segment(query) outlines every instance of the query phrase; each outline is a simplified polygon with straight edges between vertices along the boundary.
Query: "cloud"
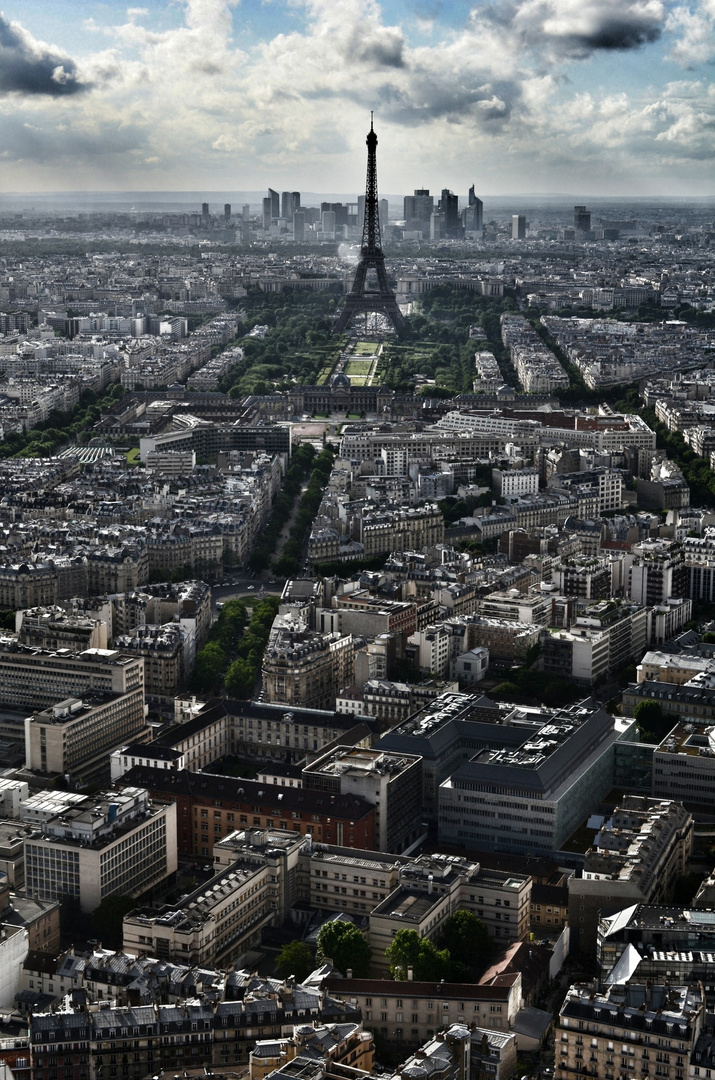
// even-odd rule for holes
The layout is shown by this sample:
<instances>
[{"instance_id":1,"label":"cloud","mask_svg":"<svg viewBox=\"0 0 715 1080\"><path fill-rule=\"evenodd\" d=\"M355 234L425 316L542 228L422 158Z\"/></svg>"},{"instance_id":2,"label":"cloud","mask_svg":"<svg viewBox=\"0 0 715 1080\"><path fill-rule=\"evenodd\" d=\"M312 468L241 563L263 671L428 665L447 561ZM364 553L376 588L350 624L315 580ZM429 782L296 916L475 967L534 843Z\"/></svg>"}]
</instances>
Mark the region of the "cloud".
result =
<instances>
[{"instance_id":1,"label":"cloud","mask_svg":"<svg viewBox=\"0 0 715 1080\"><path fill-rule=\"evenodd\" d=\"M715 57L715 0L705 0L693 10L684 6L676 6L668 16L668 29L676 39L669 54L671 59L690 71L700 64L712 62Z\"/></svg>"},{"instance_id":2,"label":"cloud","mask_svg":"<svg viewBox=\"0 0 715 1080\"><path fill-rule=\"evenodd\" d=\"M88 89L88 85L80 80L76 62L61 50L34 39L18 22L11 22L0 12L0 94L42 95L52 97L60 97L79 93Z\"/></svg>"},{"instance_id":3,"label":"cloud","mask_svg":"<svg viewBox=\"0 0 715 1080\"><path fill-rule=\"evenodd\" d=\"M715 0L587 0L477 0L462 25L441 18L440 2L412 0L413 20L400 23L373 0L272 0L271 24L283 31L262 39L254 10L233 0L162 0L161 7L172 8L170 25L144 0L145 6L128 8L117 26L93 26L111 48L91 51L97 34L84 36L88 54L75 61L12 26L32 56L51 56L54 99L75 91L71 109L39 92L27 92L20 109L0 110L0 143L12 153L1 162L0 182L9 185L13 158L37 162L48 185L74 175L68 186L84 187L111 175L114 187L227 185L250 188L266 185L354 191L362 186L364 139L372 108L380 141L381 190L393 192L419 185L459 189L466 178L498 186L563 187L571 178L594 189L617 178L669 176L667 168L704 177L708 149L715 151L712 121L715 108L704 79L666 86L659 66L668 48L673 60L686 66L706 61L715 47L715 32L709 34ZM653 88L629 78L629 53L652 49ZM623 58L617 65L600 57L614 53Z\"/></svg>"},{"instance_id":4,"label":"cloud","mask_svg":"<svg viewBox=\"0 0 715 1080\"><path fill-rule=\"evenodd\" d=\"M524 0L513 6L509 23L512 30L517 33L526 48L538 48L545 45L555 54L574 59L582 59L599 52L630 51L655 42L661 37L667 13L661 0Z\"/></svg>"}]
</instances>

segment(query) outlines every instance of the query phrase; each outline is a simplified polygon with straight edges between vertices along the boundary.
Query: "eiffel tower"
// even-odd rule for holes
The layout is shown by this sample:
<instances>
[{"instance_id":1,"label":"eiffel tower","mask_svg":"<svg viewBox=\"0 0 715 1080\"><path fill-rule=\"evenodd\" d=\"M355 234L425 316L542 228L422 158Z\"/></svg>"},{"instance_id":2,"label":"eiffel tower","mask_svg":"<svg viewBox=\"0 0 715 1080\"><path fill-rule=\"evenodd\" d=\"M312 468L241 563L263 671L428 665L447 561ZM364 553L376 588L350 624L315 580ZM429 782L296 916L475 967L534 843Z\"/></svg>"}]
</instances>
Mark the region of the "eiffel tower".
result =
<instances>
[{"instance_id":1,"label":"eiffel tower","mask_svg":"<svg viewBox=\"0 0 715 1080\"><path fill-rule=\"evenodd\" d=\"M366 140L368 151L364 222L360 258L351 290L346 299L344 308L334 326L335 332L344 332L356 314L372 312L382 313L390 319L396 331L400 331L405 323L397 303L396 296L388 284L380 235L376 161L377 136L374 131L371 112L371 127ZM377 288L367 288L368 270L374 269L377 280Z\"/></svg>"}]
</instances>

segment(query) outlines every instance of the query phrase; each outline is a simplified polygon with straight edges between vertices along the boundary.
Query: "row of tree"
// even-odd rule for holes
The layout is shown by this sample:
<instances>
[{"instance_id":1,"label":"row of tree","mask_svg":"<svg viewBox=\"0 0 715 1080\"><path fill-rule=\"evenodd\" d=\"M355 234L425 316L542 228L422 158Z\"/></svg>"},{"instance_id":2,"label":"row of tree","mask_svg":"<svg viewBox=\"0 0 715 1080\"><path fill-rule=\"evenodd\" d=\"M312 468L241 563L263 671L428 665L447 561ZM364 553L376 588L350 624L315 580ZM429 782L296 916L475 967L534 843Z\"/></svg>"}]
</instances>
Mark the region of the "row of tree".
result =
<instances>
[{"instance_id":1,"label":"row of tree","mask_svg":"<svg viewBox=\"0 0 715 1080\"><path fill-rule=\"evenodd\" d=\"M279 603L279 597L269 596L253 606L251 619L249 623L246 601L232 600L226 602L209 633L207 642L197 653L192 680L192 688L201 693L219 693L223 685L230 697L241 699L252 698L257 675L260 671L263 653Z\"/></svg>"},{"instance_id":2,"label":"row of tree","mask_svg":"<svg viewBox=\"0 0 715 1080\"><path fill-rule=\"evenodd\" d=\"M280 493L274 501L270 517L249 560L249 566L256 571L268 569L282 531L291 514L296 497L300 494L303 482L311 469L316 455L316 449L309 443L305 442L300 444L293 452Z\"/></svg>"},{"instance_id":3,"label":"row of tree","mask_svg":"<svg viewBox=\"0 0 715 1080\"><path fill-rule=\"evenodd\" d=\"M469 910L458 910L447 920L438 943L420 937L416 930L403 929L398 931L386 952L392 977L397 980L406 980L410 971L414 980L436 982L441 980L461 982L477 979L493 955L493 942L484 923ZM344 975L350 970L354 978L366 978L370 974L372 951L366 938L354 923L345 921L329 921L322 926L318 935L317 960L319 964L329 958L335 968ZM283 947L276 961L276 968L281 976L294 975L299 982L308 975L314 966L312 951L304 941L294 940Z\"/></svg>"},{"instance_id":4,"label":"row of tree","mask_svg":"<svg viewBox=\"0 0 715 1080\"><path fill-rule=\"evenodd\" d=\"M315 459L306 489L302 494L295 518L291 525L288 539L283 546L280 556L273 564L273 571L283 577L287 577L298 573L301 566L303 549L321 502L324 489L330 477L335 455L331 449L326 448Z\"/></svg>"}]
</instances>

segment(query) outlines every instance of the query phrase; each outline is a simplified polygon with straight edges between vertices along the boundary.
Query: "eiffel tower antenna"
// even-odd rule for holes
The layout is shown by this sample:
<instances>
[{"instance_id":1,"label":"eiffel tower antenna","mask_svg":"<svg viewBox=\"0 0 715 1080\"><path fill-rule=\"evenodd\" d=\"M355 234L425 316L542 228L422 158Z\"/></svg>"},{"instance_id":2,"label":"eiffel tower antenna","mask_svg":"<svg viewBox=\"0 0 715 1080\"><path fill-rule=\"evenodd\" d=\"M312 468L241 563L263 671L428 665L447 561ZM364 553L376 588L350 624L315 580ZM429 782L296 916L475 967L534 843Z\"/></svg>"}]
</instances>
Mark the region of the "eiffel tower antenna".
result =
<instances>
[{"instance_id":1,"label":"eiffel tower antenna","mask_svg":"<svg viewBox=\"0 0 715 1080\"><path fill-rule=\"evenodd\" d=\"M368 152L364 219L360 258L351 290L346 299L344 308L334 326L335 332L344 332L356 314L374 312L383 314L390 319L397 332L404 326L404 320L395 296L388 283L381 243L377 181L376 154L377 140L373 125L373 114L371 111L371 126L366 141ZM377 280L377 288L367 289L367 276L370 269L374 269Z\"/></svg>"}]
</instances>

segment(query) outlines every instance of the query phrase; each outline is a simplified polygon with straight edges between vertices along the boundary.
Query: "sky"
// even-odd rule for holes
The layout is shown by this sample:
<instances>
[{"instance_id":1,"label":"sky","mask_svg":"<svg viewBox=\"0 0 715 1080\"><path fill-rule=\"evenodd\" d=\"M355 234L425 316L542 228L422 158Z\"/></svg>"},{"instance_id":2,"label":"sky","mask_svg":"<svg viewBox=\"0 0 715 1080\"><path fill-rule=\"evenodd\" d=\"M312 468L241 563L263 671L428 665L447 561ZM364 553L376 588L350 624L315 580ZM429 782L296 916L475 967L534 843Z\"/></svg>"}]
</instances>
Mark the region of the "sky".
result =
<instances>
[{"instance_id":1,"label":"sky","mask_svg":"<svg viewBox=\"0 0 715 1080\"><path fill-rule=\"evenodd\" d=\"M481 196L567 193L582 196L715 196L715 0L383 0L145 0L134 6L107 0L0 0L0 192L83 191L234 191L266 189L356 193L364 189L366 132L374 109L380 192L398 194L424 187L438 193L445 186L464 196L472 183Z\"/></svg>"}]
</instances>

